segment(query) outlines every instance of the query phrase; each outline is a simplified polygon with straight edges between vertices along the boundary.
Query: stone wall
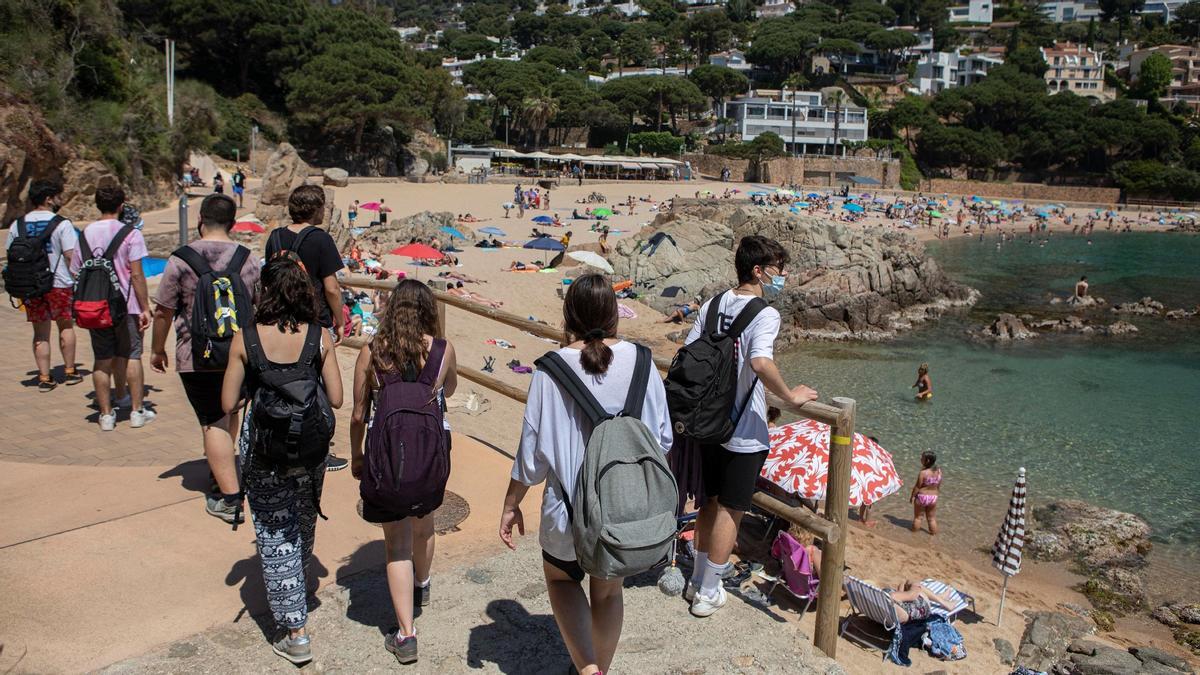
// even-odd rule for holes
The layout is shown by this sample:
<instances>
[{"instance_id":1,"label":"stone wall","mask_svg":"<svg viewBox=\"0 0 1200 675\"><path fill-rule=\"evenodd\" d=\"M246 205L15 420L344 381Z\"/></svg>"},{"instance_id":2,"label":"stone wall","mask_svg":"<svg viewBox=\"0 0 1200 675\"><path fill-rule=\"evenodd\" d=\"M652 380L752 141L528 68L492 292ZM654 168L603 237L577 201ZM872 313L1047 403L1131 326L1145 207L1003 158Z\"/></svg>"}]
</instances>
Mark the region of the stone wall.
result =
<instances>
[{"instance_id":1,"label":"stone wall","mask_svg":"<svg viewBox=\"0 0 1200 675\"><path fill-rule=\"evenodd\" d=\"M1106 205L1115 204L1120 200L1120 192L1119 188L1103 187L1058 186L1030 183L1006 183L945 179L932 179L922 183L923 190L935 194L966 195L976 195L1002 199L1075 202Z\"/></svg>"},{"instance_id":2,"label":"stone wall","mask_svg":"<svg viewBox=\"0 0 1200 675\"><path fill-rule=\"evenodd\" d=\"M722 168L727 166L732 172L732 181L744 182L748 181L810 185L815 186L841 186L847 178L854 175L870 177L881 182L881 188L894 189L899 187L900 166L898 160L891 159L881 160L870 157L840 157L806 156L776 159L768 162L768 176L760 179L748 175L750 162L746 160L722 157L715 155L691 154L684 157L703 176L718 178Z\"/></svg>"}]
</instances>

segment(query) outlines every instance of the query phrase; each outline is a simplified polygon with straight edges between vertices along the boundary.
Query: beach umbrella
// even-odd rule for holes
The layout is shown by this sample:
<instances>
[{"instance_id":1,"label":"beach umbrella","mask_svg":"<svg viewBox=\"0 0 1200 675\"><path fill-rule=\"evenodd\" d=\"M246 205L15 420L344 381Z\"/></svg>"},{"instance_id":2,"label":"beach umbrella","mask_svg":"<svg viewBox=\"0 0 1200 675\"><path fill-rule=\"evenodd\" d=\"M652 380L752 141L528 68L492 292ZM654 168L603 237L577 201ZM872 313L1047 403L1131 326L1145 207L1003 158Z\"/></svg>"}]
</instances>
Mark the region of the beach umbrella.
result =
<instances>
[{"instance_id":1,"label":"beach umbrella","mask_svg":"<svg viewBox=\"0 0 1200 675\"><path fill-rule=\"evenodd\" d=\"M793 207L800 208L806 208L810 206L810 203L805 201L798 201L793 204Z\"/></svg>"},{"instance_id":2,"label":"beach umbrella","mask_svg":"<svg viewBox=\"0 0 1200 675\"><path fill-rule=\"evenodd\" d=\"M806 195L807 198L812 199L819 198L820 194L819 193L811 192Z\"/></svg>"},{"instance_id":3,"label":"beach umbrella","mask_svg":"<svg viewBox=\"0 0 1200 675\"><path fill-rule=\"evenodd\" d=\"M515 204L513 202L509 201L502 204L502 208L509 209L515 208Z\"/></svg>"},{"instance_id":4,"label":"beach umbrella","mask_svg":"<svg viewBox=\"0 0 1200 675\"><path fill-rule=\"evenodd\" d=\"M582 263L599 269L609 274L613 274L614 270L610 263L599 254L589 251L574 251L567 253L567 256Z\"/></svg>"},{"instance_id":5,"label":"beach umbrella","mask_svg":"<svg viewBox=\"0 0 1200 675\"><path fill-rule=\"evenodd\" d=\"M993 200L990 202L994 205L999 206L1003 204L1004 203L1000 200Z\"/></svg>"},{"instance_id":6,"label":"beach umbrella","mask_svg":"<svg viewBox=\"0 0 1200 675\"><path fill-rule=\"evenodd\" d=\"M613 215L613 213L611 209L607 207L599 207L601 208L594 209L592 213L598 217L609 217Z\"/></svg>"},{"instance_id":7,"label":"beach umbrella","mask_svg":"<svg viewBox=\"0 0 1200 675\"><path fill-rule=\"evenodd\" d=\"M523 247L525 249L560 252L565 250L564 245L557 240L550 237L538 237L527 242ZM547 260L544 256L543 263Z\"/></svg>"},{"instance_id":8,"label":"beach umbrella","mask_svg":"<svg viewBox=\"0 0 1200 675\"><path fill-rule=\"evenodd\" d=\"M440 259L444 256L442 252L428 245L416 243L412 243L391 250L389 254L417 259Z\"/></svg>"},{"instance_id":9,"label":"beach umbrella","mask_svg":"<svg viewBox=\"0 0 1200 675\"><path fill-rule=\"evenodd\" d=\"M999 570L1004 577L1000 602L1000 611L997 622L998 629L1002 619L1004 600L1009 579L1020 571L1025 533L1026 472L1021 466L1011 495L1009 507L1002 525L992 548L993 566Z\"/></svg>"},{"instance_id":10,"label":"beach umbrella","mask_svg":"<svg viewBox=\"0 0 1200 675\"><path fill-rule=\"evenodd\" d=\"M943 214L940 212L936 210L930 210L929 213L931 217L936 218L942 218Z\"/></svg>"},{"instance_id":11,"label":"beach umbrella","mask_svg":"<svg viewBox=\"0 0 1200 675\"><path fill-rule=\"evenodd\" d=\"M978 196L977 195L973 195L970 199L971 202L976 203L983 202L984 200Z\"/></svg>"},{"instance_id":12,"label":"beach umbrella","mask_svg":"<svg viewBox=\"0 0 1200 675\"><path fill-rule=\"evenodd\" d=\"M551 216L541 215L532 218L532 222L543 224L551 224L555 221Z\"/></svg>"},{"instance_id":13,"label":"beach umbrella","mask_svg":"<svg viewBox=\"0 0 1200 675\"><path fill-rule=\"evenodd\" d=\"M455 228L450 226L440 226L440 231L450 235L454 238L465 239L467 238L462 232Z\"/></svg>"},{"instance_id":14,"label":"beach umbrella","mask_svg":"<svg viewBox=\"0 0 1200 675\"><path fill-rule=\"evenodd\" d=\"M484 234L489 234L495 236L507 236L505 232L499 228L494 226L490 226L482 228L477 231Z\"/></svg>"},{"instance_id":15,"label":"beach umbrella","mask_svg":"<svg viewBox=\"0 0 1200 675\"><path fill-rule=\"evenodd\" d=\"M760 191L753 191L748 193L748 195L753 197L756 196L766 196L768 193Z\"/></svg>"},{"instance_id":16,"label":"beach umbrella","mask_svg":"<svg viewBox=\"0 0 1200 675\"><path fill-rule=\"evenodd\" d=\"M770 429L770 452L761 472L761 476L793 495L807 499L823 499L826 494L829 460L830 426L809 418ZM876 442L857 432L853 440L850 494L849 506L872 504L900 490L902 483L890 454Z\"/></svg>"},{"instance_id":17,"label":"beach umbrella","mask_svg":"<svg viewBox=\"0 0 1200 675\"><path fill-rule=\"evenodd\" d=\"M362 210L367 210L378 211L381 205L377 202L369 202L362 204L360 204L358 208Z\"/></svg>"},{"instance_id":18,"label":"beach umbrella","mask_svg":"<svg viewBox=\"0 0 1200 675\"><path fill-rule=\"evenodd\" d=\"M853 203L845 203L842 208L853 213L860 213L864 211L864 208L860 205Z\"/></svg>"},{"instance_id":19,"label":"beach umbrella","mask_svg":"<svg viewBox=\"0 0 1200 675\"><path fill-rule=\"evenodd\" d=\"M261 233L265 232L265 229L261 223L256 220L243 220L234 224L231 231L236 232Z\"/></svg>"}]
</instances>

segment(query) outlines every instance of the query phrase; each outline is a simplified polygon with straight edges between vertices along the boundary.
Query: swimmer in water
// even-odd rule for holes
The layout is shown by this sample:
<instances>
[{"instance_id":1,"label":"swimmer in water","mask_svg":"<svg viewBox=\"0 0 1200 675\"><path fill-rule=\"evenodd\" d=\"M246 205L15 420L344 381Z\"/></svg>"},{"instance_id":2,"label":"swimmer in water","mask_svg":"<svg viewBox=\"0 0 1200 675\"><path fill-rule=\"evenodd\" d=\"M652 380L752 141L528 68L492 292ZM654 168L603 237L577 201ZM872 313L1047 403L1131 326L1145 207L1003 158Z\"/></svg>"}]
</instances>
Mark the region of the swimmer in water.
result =
<instances>
[{"instance_id":1,"label":"swimmer in water","mask_svg":"<svg viewBox=\"0 0 1200 675\"><path fill-rule=\"evenodd\" d=\"M916 399L919 401L926 401L931 399L933 395L931 381L928 373L929 369L927 363L922 363L918 369L918 377L916 383L912 386L917 389Z\"/></svg>"}]
</instances>

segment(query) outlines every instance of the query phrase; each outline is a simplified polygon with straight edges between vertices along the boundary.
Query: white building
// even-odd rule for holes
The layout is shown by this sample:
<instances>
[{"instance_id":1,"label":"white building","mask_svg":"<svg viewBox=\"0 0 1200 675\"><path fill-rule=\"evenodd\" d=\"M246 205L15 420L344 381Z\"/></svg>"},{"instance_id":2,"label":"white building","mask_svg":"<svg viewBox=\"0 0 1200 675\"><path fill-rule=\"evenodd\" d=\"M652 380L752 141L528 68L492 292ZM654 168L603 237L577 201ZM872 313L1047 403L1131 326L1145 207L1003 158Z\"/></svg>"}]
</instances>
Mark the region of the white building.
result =
<instances>
[{"instance_id":1,"label":"white building","mask_svg":"<svg viewBox=\"0 0 1200 675\"><path fill-rule=\"evenodd\" d=\"M1101 20L1101 11L1097 0L1050 0L1039 5L1039 11L1051 21L1058 22L1088 21L1092 19ZM1158 15L1168 22L1174 20L1176 11L1188 0L1147 0L1139 13L1143 15Z\"/></svg>"},{"instance_id":2,"label":"white building","mask_svg":"<svg viewBox=\"0 0 1200 675\"><path fill-rule=\"evenodd\" d=\"M709 64L719 66L723 66L741 72L748 72L752 69L752 65L747 61L744 51L737 49L731 49L726 51L718 52L711 54L709 58Z\"/></svg>"},{"instance_id":3,"label":"white building","mask_svg":"<svg viewBox=\"0 0 1200 675\"><path fill-rule=\"evenodd\" d=\"M936 94L944 89L974 84L983 79L992 68L1003 64L1003 58L997 55L984 52L965 54L953 52L937 52L925 56L917 63L917 88L921 94Z\"/></svg>"},{"instance_id":4,"label":"white building","mask_svg":"<svg viewBox=\"0 0 1200 675\"><path fill-rule=\"evenodd\" d=\"M790 152L829 154L834 146L846 141L859 141L868 139L867 109L854 106L846 95L840 111L840 120L837 124L837 143L834 138L835 126L835 108L826 104L821 93L803 91L792 91L753 91L751 95L724 102L724 116L733 120L728 131L738 135L746 142L765 132L774 132L782 138ZM793 135L793 115L796 122Z\"/></svg>"},{"instance_id":5,"label":"white building","mask_svg":"<svg viewBox=\"0 0 1200 675\"><path fill-rule=\"evenodd\" d=\"M764 0L763 4L758 7L755 12L757 18L776 18L784 16L793 12L795 8L791 0Z\"/></svg>"},{"instance_id":6,"label":"white building","mask_svg":"<svg viewBox=\"0 0 1200 675\"><path fill-rule=\"evenodd\" d=\"M456 57L448 57L443 59L441 64L442 68L448 72L456 85L462 85L462 79L464 68L471 64L489 59L505 60L510 61L519 61L523 55L522 51L509 56L499 56L494 52L490 55L481 55L477 54L469 59L460 59Z\"/></svg>"},{"instance_id":7,"label":"white building","mask_svg":"<svg viewBox=\"0 0 1200 675\"><path fill-rule=\"evenodd\" d=\"M993 19L993 0L968 0L968 5L953 6L948 8L950 23L977 23L990 24Z\"/></svg>"},{"instance_id":8,"label":"white building","mask_svg":"<svg viewBox=\"0 0 1200 675\"><path fill-rule=\"evenodd\" d=\"M605 11L611 8L626 17L646 16L646 13L635 0L618 3L601 3L590 7L586 0L569 0L567 14L583 16L587 16ZM540 15L544 14L544 6L539 6L536 13Z\"/></svg>"}]
</instances>

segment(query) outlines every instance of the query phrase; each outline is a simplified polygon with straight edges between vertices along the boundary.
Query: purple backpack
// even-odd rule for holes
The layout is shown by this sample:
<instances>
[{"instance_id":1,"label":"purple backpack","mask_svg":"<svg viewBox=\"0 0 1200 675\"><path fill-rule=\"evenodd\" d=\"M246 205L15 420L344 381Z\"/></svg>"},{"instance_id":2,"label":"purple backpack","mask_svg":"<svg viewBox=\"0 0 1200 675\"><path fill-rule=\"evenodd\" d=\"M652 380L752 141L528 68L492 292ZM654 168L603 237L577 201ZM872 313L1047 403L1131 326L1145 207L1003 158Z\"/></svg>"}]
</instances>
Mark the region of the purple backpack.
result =
<instances>
[{"instance_id":1,"label":"purple backpack","mask_svg":"<svg viewBox=\"0 0 1200 675\"><path fill-rule=\"evenodd\" d=\"M434 387L440 370L446 345L445 340L435 339L419 376L413 382L396 373L379 373L380 386L375 403L374 419L366 436L365 469L360 485L361 498L373 506L406 517L428 515L442 504L450 470L448 434L443 425L443 410Z\"/></svg>"}]
</instances>

